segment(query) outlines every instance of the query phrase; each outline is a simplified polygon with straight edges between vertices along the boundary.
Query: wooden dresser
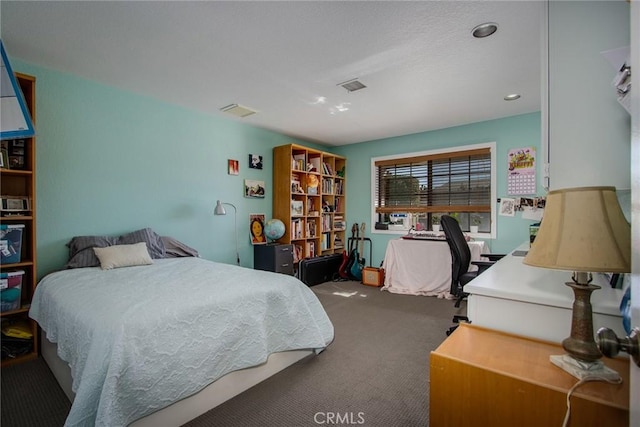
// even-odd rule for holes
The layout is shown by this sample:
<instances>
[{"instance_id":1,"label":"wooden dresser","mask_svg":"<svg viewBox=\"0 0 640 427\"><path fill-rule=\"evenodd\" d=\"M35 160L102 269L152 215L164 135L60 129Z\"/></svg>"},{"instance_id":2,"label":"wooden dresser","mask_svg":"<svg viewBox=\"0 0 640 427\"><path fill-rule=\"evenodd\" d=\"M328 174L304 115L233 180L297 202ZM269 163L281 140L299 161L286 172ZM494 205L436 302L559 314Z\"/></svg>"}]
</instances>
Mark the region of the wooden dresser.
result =
<instances>
[{"instance_id":1,"label":"wooden dresser","mask_svg":"<svg viewBox=\"0 0 640 427\"><path fill-rule=\"evenodd\" d=\"M579 380L549 362L549 355L565 353L559 344L537 340L467 324L461 324L430 356L430 427L451 427L478 426L489 427L516 426L521 427L562 426L566 411L566 396L568 391ZM618 372L623 379L623 384L611 384L603 382L588 382L578 387L571 396L571 417L569 426L625 426L629 425L629 359L602 359L606 365Z\"/></svg>"}]
</instances>

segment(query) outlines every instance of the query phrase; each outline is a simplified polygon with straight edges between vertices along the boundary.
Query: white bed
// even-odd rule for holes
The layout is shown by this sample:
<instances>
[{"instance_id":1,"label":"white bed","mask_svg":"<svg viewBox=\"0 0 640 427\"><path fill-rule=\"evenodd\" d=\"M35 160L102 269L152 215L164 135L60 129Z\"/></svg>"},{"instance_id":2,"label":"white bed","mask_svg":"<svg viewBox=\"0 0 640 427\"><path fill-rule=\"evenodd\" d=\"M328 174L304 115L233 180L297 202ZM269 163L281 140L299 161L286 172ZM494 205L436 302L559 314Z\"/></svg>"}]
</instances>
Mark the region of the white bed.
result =
<instances>
[{"instance_id":1,"label":"white bed","mask_svg":"<svg viewBox=\"0 0 640 427\"><path fill-rule=\"evenodd\" d=\"M36 289L29 315L42 327L42 354L73 403L66 426L99 425L181 425L301 359L324 349L333 340L333 326L313 292L300 281L290 276L216 263L198 258L157 259L150 265L103 270L98 267L65 270L46 276Z\"/></svg>"}]
</instances>

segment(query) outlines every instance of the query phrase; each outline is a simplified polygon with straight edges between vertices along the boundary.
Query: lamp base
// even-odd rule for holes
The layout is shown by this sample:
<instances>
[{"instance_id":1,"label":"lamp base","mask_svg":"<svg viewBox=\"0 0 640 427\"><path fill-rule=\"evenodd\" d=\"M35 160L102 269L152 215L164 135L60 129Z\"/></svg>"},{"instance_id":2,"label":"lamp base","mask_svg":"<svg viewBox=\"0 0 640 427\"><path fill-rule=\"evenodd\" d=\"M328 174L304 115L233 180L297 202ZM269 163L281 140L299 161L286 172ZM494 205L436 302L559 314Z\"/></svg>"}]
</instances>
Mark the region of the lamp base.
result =
<instances>
[{"instance_id":1,"label":"lamp base","mask_svg":"<svg viewBox=\"0 0 640 427\"><path fill-rule=\"evenodd\" d=\"M574 358L567 354L562 355L550 355L550 362L569 373L573 376L581 380L587 377L595 377L606 380L615 381L619 381L622 379L616 371L604 365L603 361L587 362L581 361Z\"/></svg>"}]
</instances>

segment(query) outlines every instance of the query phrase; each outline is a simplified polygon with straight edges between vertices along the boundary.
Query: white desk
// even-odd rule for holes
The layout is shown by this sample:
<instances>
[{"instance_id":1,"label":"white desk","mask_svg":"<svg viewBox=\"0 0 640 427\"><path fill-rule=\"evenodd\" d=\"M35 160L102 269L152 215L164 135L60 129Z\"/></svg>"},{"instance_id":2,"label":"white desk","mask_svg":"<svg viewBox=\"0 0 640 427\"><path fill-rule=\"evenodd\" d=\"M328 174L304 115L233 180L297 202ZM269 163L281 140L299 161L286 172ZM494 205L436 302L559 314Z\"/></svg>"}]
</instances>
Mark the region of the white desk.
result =
<instances>
[{"instance_id":1,"label":"white desk","mask_svg":"<svg viewBox=\"0 0 640 427\"><path fill-rule=\"evenodd\" d=\"M444 298L450 298L452 261L450 249L446 241L418 240L406 240L401 238L388 241L383 266L385 270L385 282L382 289L393 293L432 296ZM473 241L469 243L472 261L481 260L480 254L484 253L485 245L484 241ZM469 270L478 269L473 264Z\"/></svg>"},{"instance_id":2,"label":"white desk","mask_svg":"<svg viewBox=\"0 0 640 427\"><path fill-rule=\"evenodd\" d=\"M468 293L467 314L473 324L525 336L556 342L560 342L570 335L572 311L574 297L572 289L563 283L571 281L571 271L552 270L524 265L522 262L525 257L509 254L469 283L463 289ZM611 328L620 336L626 336L622 324L622 318L619 307L624 292L619 289L612 289L601 274L594 274L593 284L599 285L603 288L592 292L591 301L593 309L594 333L602 326ZM518 250L528 250L528 243L518 248Z\"/></svg>"}]
</instances>

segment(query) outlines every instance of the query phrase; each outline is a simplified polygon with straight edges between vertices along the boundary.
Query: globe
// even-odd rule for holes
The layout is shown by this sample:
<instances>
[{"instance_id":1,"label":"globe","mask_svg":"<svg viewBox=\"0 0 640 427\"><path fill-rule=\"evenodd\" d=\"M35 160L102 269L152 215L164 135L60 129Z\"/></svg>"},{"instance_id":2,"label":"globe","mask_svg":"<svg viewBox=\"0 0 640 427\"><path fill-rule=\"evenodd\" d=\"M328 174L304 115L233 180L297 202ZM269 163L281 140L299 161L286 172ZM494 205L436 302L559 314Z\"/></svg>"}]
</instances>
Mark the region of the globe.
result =
<instances>
[{"instance_id":1,"label":"globe","mask_svg":"<svg viewBox=\"0 0 640 427\"><path fill-rule=\"evenodd\" d=\"M265 234L268 238L272 240L276 240L282 237L285 233L285 225L281 220L277 219L269 219L265 224Z\"/></svg>"}]
</instances>

